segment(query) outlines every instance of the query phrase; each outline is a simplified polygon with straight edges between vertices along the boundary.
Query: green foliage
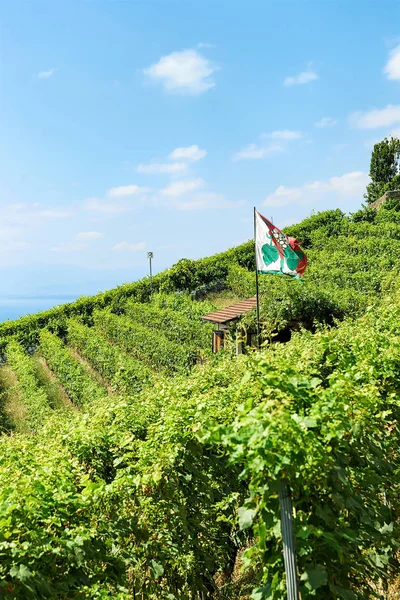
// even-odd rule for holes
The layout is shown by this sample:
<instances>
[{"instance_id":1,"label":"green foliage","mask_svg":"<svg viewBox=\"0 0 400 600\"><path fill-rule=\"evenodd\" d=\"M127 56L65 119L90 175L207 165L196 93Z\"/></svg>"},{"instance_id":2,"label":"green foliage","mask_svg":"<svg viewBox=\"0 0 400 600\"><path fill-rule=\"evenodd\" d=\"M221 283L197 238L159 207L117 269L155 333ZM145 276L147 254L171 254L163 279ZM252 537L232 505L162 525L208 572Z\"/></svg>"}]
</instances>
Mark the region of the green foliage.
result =
<instances>
[{"instance_id":1,"label":"green foliage","mask_svg":"<svg viewBox=\"0 0 400 600\"><path fill-rule=\"evenodd\" d=\"M238 265L232 265L229 269L227 279L227 286L231 289L234 294L243 299L250 297L255 295L255 271L250 271Z\"/></svg>"},{"instance_id":2,"label":"green foliage","mask_svg":"<svg viewBox=\"0 0 400 600\"><path fill-rule=\"evenodd\" d=\"M5 598L186 600L238 598L232 574L239 555L254 588L251 598L281 600L286 596L278 497L282 477L288 480L294 501L296 544L303 599L364 600L380 596L380 591L398 567L399 536L400 408L400 295L397 290L400 267L400 216L396 203L389 203L377 212L367 208L347 217L339 209L315 214L285 231L302 242L310 261L302 282L285 277L260 276L261 316L268 340L283 326L300 331L286 344L265 344L262 351L233 359L228 353L207 357L212 326L200 322L201 315L216 309L212 303L194 300L214 289L241 298L255 295L254 242L197 261L185 259L154 277L151 297L148 278L44 312L0 325L0 345L18 378L33 435L16 434L0 436L0 597ZM50 368L79 410L51 411L27 350L38 346ZM397 186L397 174L385 170L391 155L385 149L381 164L378 150L373 162L374 176L389 178L383 186ZM92 366L117 393L110 395L91 373ZM254 313L249 313L243 323L254 326Z\"/></svg>"},{"instance_id":3,"label":"green foliage","mask_svg":"<svg viewBox=\"0 0 400 600\"><path fill-rule=\"evenodd\" d=\"M302 221L297 225L293 225L289 227L285 228L285 233L290 236L297 238L301 245L306 249L312 247L313 238L316 231L325 238L338 235L341 231L344 222L346 222L346 217L340 209L333 209L314 214Z\"/></svg>"},{"instance_id":4,"label":"green foliage","mask_svg":"<svg viewBox=\"0 0 400 600\"><path fill-rule=\"evenodd\" d=\"M40 333L40 351L46 360L48 365L54 372L67 392L69 397L78 407L96 401L97 399L107 395L105 388L99 384L89 373L84 366L75 359L57 336L48 331L44 330Z\"/></svg>"},{"instance_id":5,"label":"green foliage","mask_svg":"<svg viewBox=\"0 0 400 600\"><path fill-rule=\"evenodd\" d=\"M398 179L400 159L400 139L392 137L389 139L385 138L384 140L374 145L374 147L371 158L370 171L371 182L367 187L367 191L364 197L369 205L379 198L389 189L395 189L391 187L387 187L397 175L396 186L400 180Z\"/></svg>"},{"instance_id":6,"label":"green foliage","mask_svg":"<svg viewBox=\"0 0 400 600\"><path fill-rule=\"evenodd\" d=\"M87 327L75 320L68 321L68 342L79 351L111 386L113 390L117 390L126 393L134 393L140 391L144 385L148 385L152 379L152 372L141 361L135 360L108 342L100 335L96 329Z\"/></svg>"},{"instance_id":7,"label":"green foliage","mask_svg":"<svg viewBox=\"0 0 400 600\"><path fill-rule=\"evenodd\" d=\"M374 223L376 220L377 214L377 210L368 206L355 212L350 215L350 220L355 223L365 222Z\"/></svg>"},{"instance_id":8,"label":"green foliage","mask_svg":"<svg viewBox=\"0 0 400 600\"><path fill-rule=\"evenodd\" d=\"M272 325L279 328L292 324L300 325L310 329L317 323L333 324L336 319L342 319L345 313L332 295L321 287L306 282L286 280L277 285L275 280L270 279L263 294L260 306L260 320L265 323L270 331Z\"/></svg>"},{"instance_id":9,"label":"green foliage","mask_svg":"<svg viewBox=\"0 0 400 600\"><path fill-rule=\"evenodd\" d=\"M179 293L167 294L162 292L154 294L151 298L151 306L160 310L167 309L172 310L189 319L198 320L203 315L216 310L215 306L212 302L206 301L199 301L194 299L192 294L186 293Z\"/></svg>"},{"instance_id":10,"label":"green foliage","mask_svg":"<svg viewBox=\"0 0 400 600\"><path fill-rule=\"evenodd\" d=\"M139 323L146 326L151 330L155 329L159 331L168 339L178 344L187 344L204 352L209 351L211 337L213 326L202 321L199 316L180 313L172 309L166 308L162 309L157 306L128 302L126 306L125 312L135 323Z\"/></svg>"},{"instance_id":11,"label":"green foliage","mask_svg":"<svg viewBox=\"0 0 400 600\"><path fill-rule=\"evenodd\" d=\"M163 412L149 427L146 438L138 449L137 461L119 473L116 482L122 494L128 485L134 485L134 493L138 503L139 522L150 534L135 551L141 560L133 571L137 592L143 592L145 598L196 599L200 593L212 595L215 590L214 574L232 569L241 537L234 516L238 503L243 496L245 487L238 479L239 468L228 465L227 458L219 450L200 440L197 433L210 416L221 421L232 419L237 402L236 391L245 363L226 361L218 365L196 368L189 377L179 376L167 382L159 382L155 390L145 390L140 400L144 404L161 394ZM163 576L146 582L144 574L154 560L163 567Z\"/></svg>"},{"instance_id":12,"label":"green foliage","mask_svg":"<svg viewBox=\"0 0 400 600\"><path fill-rule=\"evenodd\" d=\"M156 369L172 373L188 370L196 361L199 353L191 346L172 342L163 335L156 331L134 322L127 316L118 316L106 310L94 313L94 323L97 330L107 339L114 343L125 351L131 353L136 359L141 360Z\"/></svg>"},{"instance_id":13,"label":"green foliage","mask_svg":"<svg viewBox=\"0 0 400 600\"><path fill-rule=\"evenodd\" d=\"M272 324L279 329L291 322L304 323L329 323L347 316L355 317L359 315L370 305L380 301L383 287L387 277L400 271L400 219L398 213L385 207L378 211L367 209L363 215L347 217L336 211L329 211L315 215L286 231L300 239L303 235L308 247L307 253L309 262L303 278L303 288L299 287L298 282L282 277L264 275L259 278L261 292L265 309L263 318L270 332ZM254 276L234 266L228 279L235 291L241 291L243 296L254 295L255 285Z\"/></svg>"},{"instance_id":14,"label":"green foliage","mask_svg":"<svg viewBox=\"0 0 400 600\"><path fill-rule=\"evenodd\" d=\"M176 291L195 291L196 289L203 288L207 291L211 291L218 287L223 288L228 272L230 266L235 263L250 269L254 269L255 264L254 253L254 243L250 241L242 245L211 257L204 258L196 261L188 259L182 259L168 271L168 278L162 287L163 291L171 292Z\"/></svg>"},{"instance_id":15,"label":"green foliage","mask_svg":"<svg viewBox=\"0 0 400 600\"><path fill-rule=\"evenodd\" d=\"M375 591L382 581L388 581L398 568L399 510L396 498L399 492L400 432L397 422L400 416L399 305L397 296L382 304L379 311L369 310L360 321L343 323L339 328L311 335L306 333L296 336L288 345L275 345L267 352L254 358L250 369L243 381L243 394L247 398L232 425L214 428L214 438L229 450L234 462L244 466L242 477L249 480L250 495L240 512L242 528L253 525L259 549L251 548L247 554L248 563L262 561L264 568L263 585L271 598L282 599L286 597L277 493L283 476L289 482L295 507L295 526L298 564L301 576L302 598L357 599L380 597Z\"/></svg>"},{"instance_id":16,"label":"green foliage","mask_svg":"<svg viewBox=\"0 0 400 600\"><path fill-rule=\"evenodd\" d=\"M12 600L30 599L109 598L129 598L124 591L125 566L120 556L114 552L113 540L123 533L119 527L113 526L116 515L117 500L110 491L106 492L104 484L91 482L78 465L76 460L67 454L55 430L34 439L21 436L0 438L0 502L1 508L0 531L0 597ZM124 528L135 531L135 518L132 514Z\"/></svg>"},{"instance_id":17,"label":"green foliage","mask_svg":"<svg viewBox=\"0 0 400 600\"><path fill-rule=\"evenodd\" d=\"M25 352L23 348L18 342L13 340L7 344L6 353L6 357L18 380L18 385L26 412L25 421L29 429L34 432L38 430L42 425L51 412L46 393L44 389L40 387L36 378L34 366L30 358Z\"/></svg>"},{"instance_id":18,"label":"green foliage","mask_svg":"<svg viewBox=\"0 0 400 600\"><path fill-rule=\"evenodd\" d=\"M199 593L210 593L215 588L214 573L231 569L241 537L234 518L238 502L243 501L245 486L238 479L238 467L228 465L218 449L200 441L197 434L206 419L229 420L233 418L237 401L235 391L245 368L245 361L227 361L223 364L195 368L189 377L161 378L130 401L120 398L100 398L92 405L86 404L87 413L71 413L67 419L49 420L35 444L24 438L0 439L2 446L0 461L0 504L4 510L0 533L0 584L10 598L30 597L57 598L133 598L135 593L145 599L196 600Z\"/></svg>"},{"instance_id":19,"label":"green foliage","mask_svg":"<svg viewBox=\"0 0 400 600\"><path fill-rule=\"evenodd\" d=\"M33 348L39 344L39 333L41 329L45 328L62 337L66 335L68 319L77 317L87 324L92 324L92 316L95 311L107 308L117 314L123 313L126 302L133 299L137 302L147 302L150 297L150 287L148 277L136 282L122 285L94 296L82 297L74 302L65 304L33 315L24 316L17 320L0 323L0 351L4 350L8 337L13 336L27 348ZM153 291L165 293L188 292L206 294L208 290L221 289L225 286L225 279L230 265L236 263L247 268L254 269L254 249L252 240L237 247L209 258L192 261L185 259L180 261L170 269L153 276Z\"/></svg>"}]
</instances>

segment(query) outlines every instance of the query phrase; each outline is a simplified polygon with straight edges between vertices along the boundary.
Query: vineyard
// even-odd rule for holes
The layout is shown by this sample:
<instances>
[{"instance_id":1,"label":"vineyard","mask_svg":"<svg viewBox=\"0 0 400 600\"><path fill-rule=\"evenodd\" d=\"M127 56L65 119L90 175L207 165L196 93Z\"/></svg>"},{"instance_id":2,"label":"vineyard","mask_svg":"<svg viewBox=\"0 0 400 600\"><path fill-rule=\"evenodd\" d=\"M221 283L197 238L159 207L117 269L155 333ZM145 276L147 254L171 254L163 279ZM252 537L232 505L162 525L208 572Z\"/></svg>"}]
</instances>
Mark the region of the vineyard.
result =
<instances>
[{"instance_id":1,"label":"vineyard","mask_svg":"<svg viewBox=\"0 0 400 600\"><path fill-rule=\"evenodd\" d=\"M391 587L399 574L400 510L400 429L400 214L395 207L369 209L346 217L339 209L316 214L285 231L303 242L310 263L303 282L270 276L261 277L263 348L237 357L229 345L215 356L211 350L212 325L201 320L202 315L255 294L254 249L252 241L214 256L196 261L185 259L153 278L153 294L146 279L0 325L0 598L13 599L260 600L286 598L278 493L282 477L288 481L293 499L297 558L302 598L357 600L392 597ZM255 313L245 315L240 327L254 327ZM291 340L276 344L276 335L284 329Z\"/></svg>"}]
</instances>

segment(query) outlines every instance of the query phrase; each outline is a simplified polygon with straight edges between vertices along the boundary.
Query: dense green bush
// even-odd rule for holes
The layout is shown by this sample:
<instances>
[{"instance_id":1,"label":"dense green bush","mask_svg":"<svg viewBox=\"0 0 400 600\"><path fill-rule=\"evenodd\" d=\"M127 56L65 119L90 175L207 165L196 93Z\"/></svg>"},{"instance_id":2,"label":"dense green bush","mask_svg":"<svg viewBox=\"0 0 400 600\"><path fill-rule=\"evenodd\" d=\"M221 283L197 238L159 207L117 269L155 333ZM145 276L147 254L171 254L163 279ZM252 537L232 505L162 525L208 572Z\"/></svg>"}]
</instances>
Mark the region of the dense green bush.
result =
<instances>
[{"instance_id":1,"label":"dense green bush","mask_svg":"<svg viewBox=\"0 0 400 600\"><path fill-rule=\"evenodd\" d=\"M33 315L27 315L16 320L0 323L0 352L4 350L8 337L15 336L26 348L38 346L39 340L40 329L47 328L58 335L65 336L68 318L78 317L88 324L92 323L93 311L108 308L113 312L119 314L123 312L126 301L132 299L138 302L147 302L151 295L149 279L147 278L131 283L122 285L94 296L80 298L74 302L65 304ZM218 280L224 287L229 265L235 263L248 268L254 268L254 251L252 241L217 255L195 261L183 259L171 268L153 276L152 283L154 293L161 291L170 293L194 291L209 285L213 286Z\"/></svg>"},{"instance_id":2,"label":"dense green bush","mask_svg":"<svg viewBox=\"0 0 400 600\"><path fill-rule=\"evenodd\" d=\"M12 340L7 344L6 351L6 356L8 363L16 375L18 382L18 386L26 414L24 419L29 428L33 431L37 431L42 425L51 412L46 393L44 389L40 387L36 378L34 366L30 358L25 352L23 347L16 341Z\"/></svg>"},{"instance_id":3,"label":"dense green bush","mask_svg":"<svg viewBox=\"0 0 400 600\"><path fill-rule=\"evenodd\" d=\"M246 528L258 542L247 549L244 562L257 565L252 578L259 587L252 597L284 599L285 590L277 492L281 476L288 478L294 500L297 553L302 585L302 597L372 599L373 591L397 569L399 468L398 385L400 378L400 310L397 296L378 311L371 310L356 323L346 321L336 329L297 334L289 344L268 346L261 354L235 360L227 356L172 379L160 377L130 400L98 394L96 401L82 405L84 412L55 420L49 419L34 445L23 436L16 439L3 437L0 464L0 501L7 514L0 531L0 575L8 597L79 598L132 598L134 592L146 600L197 600L199 592L217 598L218 574L229 577L239 550L249 545ZM52 334L42 333L58 364L66 349ZM246 486L250 484L250 497L244 501ZM239 521L234 517L240 504Z\"/></svg>"},{"instance_id":4,"label":"dense green bush","mask_svg":"<svg viewBox=\"0 0 400 600\"><path fill-rule=\"evenodd\" d=\"M86 403L82 413L71 413L68 418L50 419L34 445L26 438L0 438L0 505L4 508L0 539L0 586L9 598L133 598L176 600L197 600L199 593L210 594L215 588L214 574L231 571L241 537L234 516L238 504L244 497L245 485L238 480L238 467L227 465L227 456L221 456L220 450L199 441L197 434L207 418L231 420L235 413L237 385L245 368L244 360L197 367L189 377L161 378L130 401L118 397L97 399L95 403Z\"/></svg>"},{"instance_id":5,"label":"dense green bush","mask_svg":"<svg viewBox=\"0 0 400 600\"><path fill-rule=\"evenodd\" d=\"M299 224L290 226L285 228L285 233L290 236L297 238L301 245L306 249L307 249L313 246L313 238L316 231L323 234L322 235L327 239L332 236L336 236L342 232L343 224L347 222L347 218L343 212L339 209L334 209L316 213L300 222Z\"/></svg>"},{"instance_id":6,"label":"dense green bush","mask_svg":"<svg viewBox=\"0 0 400 600\"><path fill-rule=\"evenodd\" d=\"M151 298L151 306L160 310L167 309L172 310L189 319L198 320L203 315L216 310L215 305L209 301L199 301L194 299L192 294L186 293L175 293L171 294L161 293L154 293Z\"/></svg>"},{"instance_id":7,"label":"dense green bush","mask_svg":"<svg viewBox=\"0 0 400 600\"><path fill-rule=\"evenodd\" d=\"M172 309L165 308L163 309L156 306L143 304L132 302L127 302L125 312L135 323L139 323L151 329L159 331L168 339L178 344L187 344L205 352L209 351L211 344L211 338L213 326L208 323L203 322L199 317L182 314Z\"/></svg>"},{"instance_id":8,"label":"dense green bush","mask_svg":"<svg viewBox=\"0 0 400 600\"><path fill-rule=\"evenodd\" d=\"M232 265L229 269L227 279L227 285L232 292L237 296L244 299L255 295L256 289L255 271L250 271L238 265Z\"/></svg>"},{"instance_id":9,"label":"dense green bush","mask_svg":"<svg viewBox=\"0 0 400 600\"><path fill-rule=\"evenodd\" d=\"M230 450L233 462L243 466L242 477L250 481L250 495L238 513L243 528L253 527L258 546L247 551L247 563L262 563L264 570L262 584L253 598L286 599L278 493L281 479L286 478L291 489L295 510L295 529L302 598L315 597L334 600L382 597L374 591L398 571L397 553L399 546L399 508L397 498L399 493L400 433L398 422L400 415L400 324L399 293L375 310L370 310L359 321L343 323L338 329L311 334L297 335L288 345L276 345L254 359L243 384L246 399L232 425L214 428L214 439Z\"/></svg>"},{"instance_id":10,"label":"dense green bush","mask_svg":"<svg viewBox=\"0 0 400 600\"><path fill-rule=\"evenodd\" d=\"M134 512L122 523L118 518L118 498L100 482L91 481L74 457L67 453L57 432L57 426L34 438L19 436L0 438L0 503L1 507L0 534L0 597L12 600L89 598L99 600L105 598L128 599L124 584L126 577L126 566L113 545L122 536L128 537L136 529Z\"/></svg>"},{"instance_id":11,"label":"dense green bush","mask_svg":"<svg viewBox=\"0 0 400 600\"><path fill-rule=\"evenodd\" d=\"M111 386L115 390L127 393L134 393L140 391L144 385L148 385L151 381L152 377L152 372L143 362L133 359L118 348L105 340L98 332L95 328L90 328L82 324L75 320L68 321L68 342L79 351Z\"/></svg>"},{"instance_id":12,"label":"dense green bush","mask_svg":"<svg viewBox=\"0 0 400 600\"><path fill-rule=\"evenodd\" d=\"M242 298L255 294L254 246L252 241L218 255L196 261L185 260L153 278L153 297L147 279L0 326L0 348L5 349L11 335L19 341L8 345L11 365L24 385L40 424L35 435L0 436L0 598L18 598L181 600L239 598L235 590L225 593L236 561L253 566L254 600L286 597L277 493L283 476L291 487L295 511L295 532L303 598L362 600L382 596L386 581L396 572L399 534L399 462L400 297L397 291L400 268L400 216L393 206L379 210L347 217L340 211L321 212L286 230L304 243L310 261L302 282L283 277L260 275L261 315L266 331L272 334L279 328L301 324L313 330L296 333L288 344L266 344L261 352L237 358L223 352L201 365L194 366L209 335L198 317L215 309L212 304L195 302L193 296L217 285ZM40 343L40 351L79 411L51 411L46 403L36 403L37 388L23 346L31 349ZM69 337L69 341L115 389L124 393L110 396L63 340ZM150 385L140 386L154 368ZM254 312L244 320L254 325Z\"/></svg>"},{"instance_id":13,"label":"dense green bush","mask_svg":"<svg viewBox=\"0 0 400 600\"><path fill-rule=\"evenodd\" d=\"M48 331L44 330L40 333L40 351L46 360L48 365L54 372L67 392L69 397L78 407L94 401L103 396L107 395L106 389L97 382L89 373L85 367L72 356L69 350L56 335Z\"/></svg>"},{"instance_id":14,"label":"dense green bush","mask_svg":"<svg viewBox=\"0 0 400 600\"><path fill-rule=\"evenodd\" d=\"M388 205L377 212L368 208L348 217L339 210L330 210L315 214L298 224L284 229L288 234L297 238L308 252L309 264L303 280L317 287L315 294L319 295L319 290L327 292L335 305L339 307L343 315L359 314L380 293L382 280L386 277L389 271L398 272L400 268L399 252L400 234L400 213ZM250 241L237 247L211 257L198 260L183 259L169 269L153 277L153 289L155 297L160 292L164 300L168 291L170 307L176 309L182 296L187 303L187 294L226 287L242 297L255 295L255 288L252 284L255 266L254 259L254 243ZM8 336L14 336L26 347L34 347L39 343L39 330L45 327L60 336L66 336L67 320L75 316L91 326L94 311L106 308L116 314L124 313L126 301L148 302L150 298L150 287L148 277L140 281L120 286L112 290L46 311L10 322L0 323L0 350L4 350ZM269 294L269 285L262 282L270 276L262 276L259 282ZM285 290L284 277L279 284ZM293 313L289 320L297 318Z\"/></svg>"},{"instance_id":15,"label":"dense green bush","mask_svg":"<svg viewBox=\"0 0 400 600\"><path fill-rule=\"evenodd\" d=\"M107 339L114 343L125 351L131 353L136 359L141 360L156 369L174 373L178 371L186 371L195 364L199 354L195 347L189 345L175 343L168 339L161 333L134 322L129 317L124 315L118 316L105 310L94 313L94 323L97 330Z\"/></svg>"}]
</instances>

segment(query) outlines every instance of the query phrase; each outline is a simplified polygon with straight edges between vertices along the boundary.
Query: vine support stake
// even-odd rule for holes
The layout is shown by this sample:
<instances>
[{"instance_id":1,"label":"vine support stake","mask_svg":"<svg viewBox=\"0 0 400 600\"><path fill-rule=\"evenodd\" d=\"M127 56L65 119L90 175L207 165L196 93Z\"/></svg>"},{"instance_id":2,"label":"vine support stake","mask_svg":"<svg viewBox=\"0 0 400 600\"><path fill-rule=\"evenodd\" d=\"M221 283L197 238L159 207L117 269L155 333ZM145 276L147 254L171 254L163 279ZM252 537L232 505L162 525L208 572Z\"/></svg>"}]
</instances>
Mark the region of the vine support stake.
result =
<instances>
[{"instance_id":1,"label":"vine support stake","mask_svg":"<svg viewBox=\"0 0 400 600\"><path fill-rule=\"evenodd\" d=\"M287 600L299 600L299 587L297 575L297 569L295 549L295 541L293 521L292 502L289 488L286 479L281 479L281 488L279 494L279 498L281 514L281 525L283 544L287 592Z\"/></svg>"}]
</instances>

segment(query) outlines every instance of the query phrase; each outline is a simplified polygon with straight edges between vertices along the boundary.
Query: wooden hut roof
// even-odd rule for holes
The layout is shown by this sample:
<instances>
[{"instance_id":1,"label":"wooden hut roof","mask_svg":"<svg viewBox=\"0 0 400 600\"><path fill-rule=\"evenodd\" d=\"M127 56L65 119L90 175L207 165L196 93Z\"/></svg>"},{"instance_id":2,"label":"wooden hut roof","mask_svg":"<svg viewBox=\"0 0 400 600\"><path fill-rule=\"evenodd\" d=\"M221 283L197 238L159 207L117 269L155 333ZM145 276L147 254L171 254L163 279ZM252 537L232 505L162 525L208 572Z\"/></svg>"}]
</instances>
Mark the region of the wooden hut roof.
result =
<instances>
[{"instance_id":1,"label":"wooden hut roof","mask_svg":"<svg viewBox=\"0 0 400 600\"><path fill-rule=\"evenodd\" d=\"M256 297L252 297L235 304L205 315L201 317L203 320L210 321L214 323L226 323L233 320L238 319L242 315L246 313L251 311L256 305Z\"/></svg>"}]
</instances>

